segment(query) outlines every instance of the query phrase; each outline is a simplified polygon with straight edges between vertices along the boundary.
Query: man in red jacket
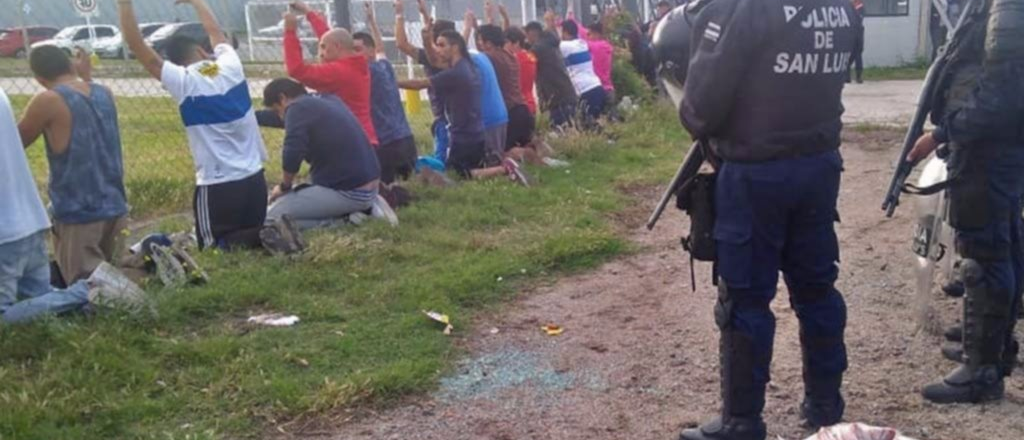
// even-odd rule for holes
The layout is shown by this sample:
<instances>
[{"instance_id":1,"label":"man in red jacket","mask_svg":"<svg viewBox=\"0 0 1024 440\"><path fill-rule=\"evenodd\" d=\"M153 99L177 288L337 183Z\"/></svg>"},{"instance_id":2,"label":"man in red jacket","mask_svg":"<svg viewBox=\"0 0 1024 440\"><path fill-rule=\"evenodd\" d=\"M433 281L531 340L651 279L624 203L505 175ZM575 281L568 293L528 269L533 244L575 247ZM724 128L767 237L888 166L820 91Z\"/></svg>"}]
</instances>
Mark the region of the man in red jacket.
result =
<instances>
[{"instance_id":1,"label":"man in red jacket","mask_svg":"<svg viewBox=\"0 0 1024 440\"><path fill-rule=\"evenodd\" d=\"M288 75L306 86L319 92L336 95L346 104L359 121L374 148L379 145L372 121L370 104L371 82L367 59L362 55L355 52L353 38L349 32L341 28L330 29L323 16L301 1L291 3L291 10L284 14L285 27L284 40L285 63ZM306 64L303 59L302 45L297 35L298 17L293 11L304 14L316 34L320 38L318 52L319 64Z\"/></svg>"}]
</instances>

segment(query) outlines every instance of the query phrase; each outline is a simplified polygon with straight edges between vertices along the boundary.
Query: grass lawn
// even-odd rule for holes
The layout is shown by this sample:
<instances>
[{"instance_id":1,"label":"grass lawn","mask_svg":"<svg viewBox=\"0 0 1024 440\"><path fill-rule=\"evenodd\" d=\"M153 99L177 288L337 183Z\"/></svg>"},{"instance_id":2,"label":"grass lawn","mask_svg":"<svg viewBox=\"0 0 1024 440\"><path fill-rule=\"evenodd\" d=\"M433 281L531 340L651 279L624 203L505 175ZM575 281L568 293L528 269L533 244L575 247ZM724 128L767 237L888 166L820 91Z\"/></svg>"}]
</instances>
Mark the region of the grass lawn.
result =
<instances>
[{"instance_id":1,"label":"grass lawn","mask_svg":"<svg viewBox=\"0 0 1024 440\"><path fill-rule=\"evenodd\" d=\"M159 317L139 318L110 314L56 318L0 330L0 439L252 438L288 420L326 414L352 405L385 404L396 397L431 390L460 352L419 310L432 309L451 315L459 337L478 310L498 304L532 283L560 274L590 267L629 250L610 216L638 204L619 190L622 185L651 184L667 181L682 156L682 133L673 110L653 105L610 131L618 140L613 146L603 137L578 137L553 143L573 165L567 169L530 169L540 183L527 189L503 180L467 183L443 190L411 186L419 200L400 212L402 226L393 229L379 222L310 234L311 249L297 260L271 258L258 253L204 253L198 256L213 278L205 287L150 291L158 303ZM187 151L173 119L173 110L161 103L140 101L121 107L134 206L146 205L153 213L186 202L191 186ZM243 323L249 315L268 312L296 313L303 321L290 329L250 328ZM148 122L158 113L167 122ZM418 130L425 130L425 121L415 121ZM141 193L153 202L140 202Z\"/></svg>"},{"instance_id":2,"label":"grass lawn","mask_svg":"<svg viewBox=\"0 0 1024 440\"><path fill-rule=\"evenodd\" d=\"M929 65L923 61L913 63L896 67L872 67L864 69L863 78L866 81L899 80L923 80L927 72Z\"/></svg>"}]
</instances>

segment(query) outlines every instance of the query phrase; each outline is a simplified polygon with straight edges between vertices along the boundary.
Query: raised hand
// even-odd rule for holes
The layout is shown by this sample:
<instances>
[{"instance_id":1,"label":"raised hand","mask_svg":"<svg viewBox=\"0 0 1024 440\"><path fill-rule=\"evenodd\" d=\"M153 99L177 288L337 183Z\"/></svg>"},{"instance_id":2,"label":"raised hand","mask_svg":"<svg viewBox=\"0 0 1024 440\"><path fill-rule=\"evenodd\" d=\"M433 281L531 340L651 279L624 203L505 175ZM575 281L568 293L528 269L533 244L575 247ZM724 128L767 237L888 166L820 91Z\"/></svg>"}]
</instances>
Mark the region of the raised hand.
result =
<instances>
[{"instance_id":1,"label":"raised hand","mask_svg":"<svg viewBox=\"0 0 1024 440\"><path fill-rule=\"evenodd\" d=\"M296 11L302 14L308 14L312 9L304 2L300 0L297 0L290 3L290 7Z\"/></svg>"},{"instance_id":2,"label":"raised hand","mask_svg":"<svg viewBox=\"0 0 1024 440\"><path fill-rule=\"evenodd\" d=\"M282 13L282 17L284 21L284 29L287 31L294 31L298 29L299 22L298 21L298 16L294 13L290 11Z\"/></svg>"},{"instance_id":3,"label":"raised hand","mask_svg":"<svg viewBox=\"0 0 1024 440\"><path fill-rule=\"evenodd\" d=\"M368 24L375 22L375 13L371 3L366 1L364 4L364 12L365 18Z\"/></svg>"},{"instance_id":4,"label":"raised hand","mask_svg":"<svg viewBox=\"0 0 1024 440\"><path fill-rule=\"evenodd\" d=\"M84 81L91 81L92 65L92 60L89 52L80 47L77 48L73 62L73 67L77 75Z\"/></svg>"}]
</instances>

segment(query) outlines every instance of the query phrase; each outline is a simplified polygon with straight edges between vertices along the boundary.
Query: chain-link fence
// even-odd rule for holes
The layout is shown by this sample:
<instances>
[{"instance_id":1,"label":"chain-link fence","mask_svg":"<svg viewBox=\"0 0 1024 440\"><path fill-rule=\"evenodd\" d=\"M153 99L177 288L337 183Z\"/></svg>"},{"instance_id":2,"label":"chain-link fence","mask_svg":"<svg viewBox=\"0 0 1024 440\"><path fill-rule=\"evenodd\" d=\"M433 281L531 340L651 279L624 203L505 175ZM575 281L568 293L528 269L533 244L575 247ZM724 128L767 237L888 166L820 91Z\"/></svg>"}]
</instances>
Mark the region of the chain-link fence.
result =
<instances>
[{"instance_id":1,"label":"chain-link fence","mask_svg":"<svg viewBox=\"0 0 1024 440\"><path fill-rule=\"evenodd\" d=\"M17 115L21 115L29 100L43 89L33 77L26 58L33 45L52 44L72 52L78 47L91 49L95 53L93 81L110 88L117 99L125 169L125 181L134 218L140 219L189 209L194 182L194 168L177 106L157 81L151 77L134 58L121 39L116 0L0 0L0 87L10 96ZM288 8L287 1L206 0L246 64L252 97L262 96L262 88L271 78L284 76L282 40L283 32L282 15ZM334 24L356 31L366 29L364 3L371 3L384 37L387 51L400 75L412 75L412 66L398 52L394 43L395 8L392 0L309 0L310 7L328 15ZM175 4L173 0L134 0L134 9L147 43L155 47L173 36L190 36L202 31L192 6ZM462 14L469 8L482 16L484 0L428 0L428 6L435 17L455 20L461 28ZM536 18L537 0L494 0L495 4L504 3L514 23ZM27 150L37 180L44 196L48 171L45 146L41 140ZM276 178L279 168L279 148L283 132L269 129L262 132L272 159L266 168L271 179ZM419 46L421 24L415 0L405 0L405 20L409 39ZM308 24L302 21L299 32L308 62L315 62L316 38ZM84 18L77 9L95 4L96 10L92 16Z\"/></svg>"}]
</instances>

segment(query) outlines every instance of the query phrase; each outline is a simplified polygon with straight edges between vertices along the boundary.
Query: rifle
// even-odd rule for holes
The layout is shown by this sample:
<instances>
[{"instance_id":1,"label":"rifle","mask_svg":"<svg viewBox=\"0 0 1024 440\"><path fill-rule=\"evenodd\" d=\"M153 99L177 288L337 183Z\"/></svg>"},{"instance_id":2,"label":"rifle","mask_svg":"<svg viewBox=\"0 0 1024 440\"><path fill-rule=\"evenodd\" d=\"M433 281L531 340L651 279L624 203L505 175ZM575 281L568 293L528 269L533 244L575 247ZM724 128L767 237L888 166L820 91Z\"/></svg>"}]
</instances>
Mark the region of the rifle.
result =
<instances>
[{"instance_id":1,"label":"rifle","mask_svg":"<svg viewBox=\"0 0 1024 440\"><path fill-rule=\"evenodd\" d=\"M663 194L658 204L646 223L647 230L652 230L658 221L664 210L673 196L688 185L692 183L694 178L700 169L706 158L705 151L706 147L701 140L694 142L684 159L673 179Z\"/></svg>"},{"instance_id":2,"label":"rifle","mask_svg":"<svg viewBox=\"0 0 1024 440\"><path fill-rule=\"evenodd\" d=\"M917 109L903 140L903 147L897 160L897 166L881 207L888 217L892 217L899 203L900 194L905 193L918 194L921 190L910 186L906 182L917 163L908 161L907 157L917 141L923 134L926 121L933 108L937 88L943 86L942 77L963 37L962 29L967 17L985 12L985 0L970 0L958 21L955 29L952 33L953 37L943 46L938 50L936 58L928 69L917 103Z\"/></svg>"}]
</instances>

